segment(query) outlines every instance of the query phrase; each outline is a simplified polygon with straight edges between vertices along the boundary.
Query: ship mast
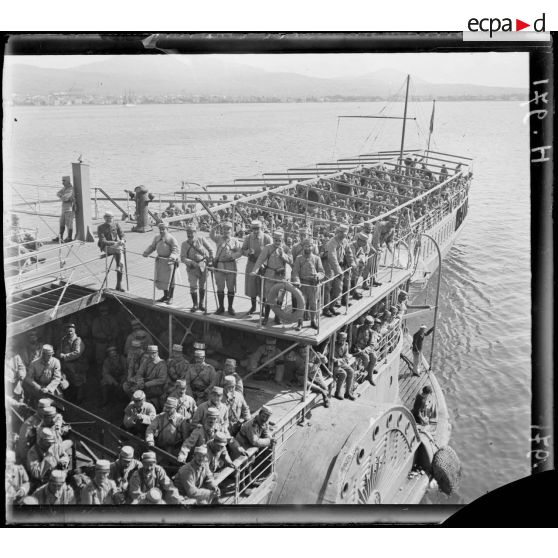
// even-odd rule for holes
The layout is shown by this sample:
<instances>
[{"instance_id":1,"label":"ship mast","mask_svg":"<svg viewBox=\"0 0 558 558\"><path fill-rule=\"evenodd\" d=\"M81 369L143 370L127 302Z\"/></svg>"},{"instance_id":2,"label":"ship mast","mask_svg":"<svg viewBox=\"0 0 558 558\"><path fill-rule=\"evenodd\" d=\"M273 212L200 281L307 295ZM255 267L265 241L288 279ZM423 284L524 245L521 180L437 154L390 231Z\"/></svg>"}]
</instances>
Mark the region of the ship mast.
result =
<instances>
[{"instance_id":1,"label":"ship mast","mask_svg":"<svg viewBox=\"0 0 558 558\"><path fill-rule=\"evenodd\" d=\"M403 121L402 134L400 152L400 164L403 165L403 159L404 143L406 126L407 114L408 102L409 84L410 80L410 76L408 73L406 81L406 90L404 110Z\"/></svg>"},{"instance_id":2,"label":"ship mast","mask_svg":"<svg viewBox=\"0 0 558 558\"><path fill-rule=\"evenodd\" d=\"M429 162L428 161L430 146L431 139L434 125L435 103L435 100L433 100L433 106L431 118L430 122L429 133L427 149L426 156L426 162Z\"/></svg>"}]
</instances>

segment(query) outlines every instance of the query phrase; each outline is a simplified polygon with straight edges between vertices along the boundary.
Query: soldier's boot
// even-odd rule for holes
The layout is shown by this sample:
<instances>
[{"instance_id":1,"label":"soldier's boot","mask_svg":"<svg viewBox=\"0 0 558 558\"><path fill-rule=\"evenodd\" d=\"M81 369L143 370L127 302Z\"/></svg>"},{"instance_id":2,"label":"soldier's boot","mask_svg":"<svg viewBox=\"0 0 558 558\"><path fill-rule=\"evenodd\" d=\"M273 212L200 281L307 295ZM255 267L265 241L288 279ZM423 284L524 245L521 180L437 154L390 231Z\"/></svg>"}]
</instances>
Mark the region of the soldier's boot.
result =
<instances>
[{"instance_id":1,"label":"soldier's boot","mask_svg":"<svg viewBox=\"0 0 558 558\"><path fill-rule=\"evenodd\" d=\"M225 312L224 303L224 292L218 292L217 295L218 303L218 307L216 313L216 314L220 315L224 313Z\"/></svg>"},{"instance_id":2,"label":"soldier's boot","mask_svg":"<svg viewBox=\"0 0 558 558\"><path fill-rule=\"evenodd\" d=\"M356 290L357 287L356 282L352 287L351 293L351 297L356 300L359 300L363 298L363 295Z\"/></svg>"},{"instance_id":3,"label":"soldier's boot","mask_svg":"<svg viewBox=\"0 0 558 558\"><path fill-rule=\"evenodd\" d=\"M349 399L349 400L353 401L356 399L352 393L353 383L353 377L349 375L348 375L346 379L345 399Z\"/></svg>"},{"instance_id":4,"label":"soldier's boot","mask_svg":"<svg viewBox=\"0 0 558 558\"><path fill-rule=\"evenodd\" d=\"M196 312L198 309L198 295L197 291L192 291L191 294L191 296L193 304L191 308L191 312Z\"/></svg>"},{"instance_id":5,"label":"soldier's boot","mask_svg":"<svg viewBox=\"0 0 558 558\"><path fill-rule=\"evenodd\" d=\"M342 379L338 379L336 385L336 389L334 397L337 399L342 400L343 398L343 396L341 394L342 389L343 385L343 381Z\"/></svg>"},{"instance_id":6,"label":"soldier's boot","mask_svg":"<svg viewBox=\"0 0 558 558\"><path fill-rule=\"evenodd\" d=\"M313 319L312 319L310 324L310 328L312 328L318 330L318 326L315 320Z\"/></svg>"},{"instance_id":7,"label":"soldier's boot","mask_svg":"<svg viewBox=\"0 0 558 558\"><path fill-rule=\"evenodd\" d=\"M301 320L299 320L296 327L294 328L296 332L297 331L301 331L301 330L303 326L303 321Z\"/></svg>"},{"instance_id":8,"label":"soldier's boot","mask_svg":"<svg viewBox=\"0 0 558 558\"><path fill-rule=\"evenodd\" d=\"M281 324L281 321L277 314L275 314L274 317L274 323L277 324Z\"/></svg>"},{"instance_id":9,"label":"soldier's boot","mask_svg":"<svg viewBox=\"0 0 558 558\"><path fill-rule=\"evenodd\" d=\"M262 321L262 325L266 325L269 319L270 309L271 309L269 304L265 304L264 307L264 317Z\"/></svg>"},{"instance_id":10,"label":"soldier's boot","mask_svg":"<svg viewBox=\"0 0 558 558\"><path fill-rule=\"evenodd\" d=\"M228 304L228 314L234 316L235 314L235 312L233 308L233 303L235 295L233 292L231 295L230 291L228 294L227 292Z\"/></svg>"},{"instance_id":11,"label":"soldier's boot","mask_svg":"<svg viewBox=\"0 0 558 558\"><path fill-rule=\"evenodd\" d=\"M168 290L164 290L163 293L163 297L162 297L155 302L165 302L168 300L169 292Z\"/></svg>"},{"instance_id":12,"label":"soldier's boot","mask_svg":"<svg viewBox=\"0 0 558 558\"><path fill-rule=\"evenodd\" d=\"M251 297L251 306L248 312L248 315L250 315L256 312L256 308L257 298L255 297Z\"/></svg>"},{"instance_id":13,"label":"soldier's boot","mask_svg":"<svg viewBox=\"0 0 558 558\"><path fill-rule=\"evenodd\" d=\"M61 225L59 231L59 236L56 237L51 240L54 242L62 242L65 229L65 226Z\"/></svg>"},{"instance_id":14,"label":"soldier's boot","mask_svg":"<svg viewBox=\"0 0 558 558\"><path fill-rule=\"evenodd\" d=\"M376 281L376 277L374 276L372 279L372 285L373 287L377 286L381 286L383 284L380 282Z\"/></svg>"},{"instance_id":15,"label":"soldier's boot","mask_svg":"<svg viewBox=\"0 0 558 558\"><path fill-rule=\"evenodd\" d=\"M67 243L72 241L73 235L73 231L72 229L68 229L68 237L63 241Z\"/></svg>"},{"instance_id":16,"label":"soldier's boot","mask_svg":"<svg viewBox=\"0 0 558 558\"><path fill-rule=\"evenodd\" d=\"M279 366L276 366L274 379L276 383L282 383L284 375L284 367L281 365L277 365Z\"/></svg>"},{"instance_id":17,"label":"soldier's boot","mask_svg":"<svg viewBox=\"0 0 558 558\"><path fill-rule=\"evenodd\" d=\"M376 382L374 376L374 363L370 363L367 370L367 379L370 383L371 384L375 386L376 384Z\"/></svg>"},{"instance_id":18,"label":"soldier's boot","mask_svg":"<svg viewBox=\"0 0 558 558\"><path fill-rule=\"evenodd\" d=\"M206 311L205 302L205 290L203 289L199 289L199 303L198 308L199 306L200 311L204 312Z\"/></svg>"},{"instance_id":19,"label":"soldier's boot","mask_svg":"<svg viewBox=\"0 0 558 558\"><path fill-rule=\"evenodd\" d=\"M175 289L174 285L169 289L168 293L168 297L166 302L169 306L170 305L173 303L174 287Z\"/></svg>"},{"instance_id":20,"label":"soldier's boot","mask_svg":"<svg viewBox=\"0 0 558 558\"><path fill-rule=\"evenodd\" d=\"M115 289L122 292L126 290L122 287L122 285L123 273L117 271L116 275L117 277L116 285Z\"/></svg>"},{"instance_id":21,"label":"soldier's boot","mask_svg":"<svg viewBox=\"0 0 558 558\"><path fill-rule=\"evenodd\" d=\"M362 282L361 287L364 290L368 290L369 288L369 284L368 280Z\"/></svg>"}]
</instances>

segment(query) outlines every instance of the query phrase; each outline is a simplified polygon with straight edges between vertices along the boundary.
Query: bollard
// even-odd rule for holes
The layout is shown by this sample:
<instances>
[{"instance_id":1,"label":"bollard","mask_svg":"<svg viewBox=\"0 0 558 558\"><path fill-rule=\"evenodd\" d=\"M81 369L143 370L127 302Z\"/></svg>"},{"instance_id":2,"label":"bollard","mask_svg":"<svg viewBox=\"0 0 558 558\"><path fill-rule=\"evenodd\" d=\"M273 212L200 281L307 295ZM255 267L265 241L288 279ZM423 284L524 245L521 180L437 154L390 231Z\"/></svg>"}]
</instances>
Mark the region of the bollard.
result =
<instances>
[{"instance_id":1,"label":"bollard","mask_svg":"<svg viewBox=\"0 0 558 558\"><path fill-rule=\"evenodd\" d=\"M130 193L131 199L135 201L136 207L136 224L132 229L133 232L147 232L153 229L152 228L149 222L149 213L148 204L155 198L145 187L140 185L135 188L133 193Z\"/></svg>"}]
</instances>

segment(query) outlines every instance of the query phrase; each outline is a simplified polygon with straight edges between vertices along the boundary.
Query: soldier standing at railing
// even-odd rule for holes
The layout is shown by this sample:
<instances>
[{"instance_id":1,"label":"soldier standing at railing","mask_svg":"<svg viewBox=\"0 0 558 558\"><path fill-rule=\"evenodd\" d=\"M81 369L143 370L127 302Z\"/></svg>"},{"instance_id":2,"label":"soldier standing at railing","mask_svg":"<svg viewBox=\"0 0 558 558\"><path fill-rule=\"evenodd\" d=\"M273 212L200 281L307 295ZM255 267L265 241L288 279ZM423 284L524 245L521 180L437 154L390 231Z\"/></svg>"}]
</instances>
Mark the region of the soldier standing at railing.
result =
<instances>
[{"instance_id":1,"label":"soldier standing at railing","mask_svg":"<svg viewBox=\"0 0 558 558\"><path fill-rule=\"evenodd\" d=\"M186 228L187 236L187 240L182 243L181 250L180 259L186 266L190 291L193 303L191 311L195 313L198 309L205 312L205 298L207 275L207 264L213 260L213 250L207 241L203 238L196 236L196 227L190 223ZM198 298L198 287L199 289L199 301Z\"/></svg>"},{"instance_id":2,"label":"soldier standing at railing","mask_svg":"<svg viewBox=\"0 0 558 558\"><path fill-rule=\"evenodd\" d=\"M69 242L72 240L73 232L73 223L75 215L75 199L74 188L70 181L70 176L63 176L62 178L63 188L57 192L57 197L61 198L62 204L59 225L60 231L59 236L54 238L52 242ZM68 236L65 241L63 238L66 227L68 230Z\"/></svg>"},{"instance_id":3,"label":"soldier standing at railing","mask_svg":"<svg viewBox=\"0 0 558 558\"><path fill-rule=\"evenodd\" d=\"M107 211L104 215L105 222L98 226L98 246L105 256L113 255L116 266L117 280L115 290L122 291L126 290L122 286L123 271L122 254L125 249L125 236L119 224L113 222L114 216L113 212Z\"/></svg>"},{"instance_id":4,"label":"soldier standing at railing","mask_svg":"<svg viewBox=\"0 0 558 558\"><path fill-rule=\"evenodd\" d=\"M378 272L379 261L381 257L383 249L383 245L385 244L387 249L390 253L393 253L393 244L395 233L395 226L398 220L395 215L390 215L387 220L376 223L372 239L372 247L375 251L371 270L372 278L372 286L381 286L381 283L376 281L376 276Z\"/></svg>"},{"instance_id":5,"label":"soldier standing at railing","mask_svg":"<svg viewBox=\"0 0 558 558\"><path fill-rule=\"evenodd\" d=\"M325 273L320 257L314 253L315 246L312 238L305 238L301 243L303 247L303 251L296 259L293 266L291 281L294 286L301 288L305 303L305 308L310 314L311 328L318 329L316 318L318 299L318 286L320 281L324 279ZM304 322L300 319L294 330L300 331ZM307 312L305 312L304 319L307 319Z\"/></svg>"},{"instance_id":6,"label":"soldier standing at railing","mask_svg":"<svg viewBox=\"0 0 558 558\"><path fill-rule=\"evenodd\" d=\"M65 325L65 334L60 342L59 347L58 357L61 363L62 373L68 379L70 389L68 394L68 398L73 400L77 404L81 403L85 396L85 385L87 378L87 373L88 365L84 357L85 346L82 340L76 333L75 324L71 323Z\"/></svg>"},{"instance_id":7,"label":"soldier standing at railing","mask_svg":"<svg viewBox=\"0 0 558 558\"><path fill-rule=\"evenodd\" d=\"M351 277L351 297L357 299L361 299L362 295L356 291L359 277L362 276L363 282L361 286L363 289L367 283L371 269L372 255L375 254L375 250L369 243L369 237L367 233L363 231L356 234L355 239L350 245L352 251L356 261L357 267Z\"/></svg>"},{"instance_id":8,"label":"soldier standing at railing","mask_svg":"<svg viewBox=\"0 0 558 558\"><path fill-rule=\"evenodd\" d=\"M159 235L155 237L150 245L143 253L144 258L148 256L155 251L158 253L155 261L155 287L164 292L164 296L156 301L171 304L173 299L174 287L175 270L179 260L179 247L177 241L168 231L168 226L164 223L159 223Z\"/></svg>"},{"instance_id":9,"label":"soldier standing at railing","mask_svg":"<svg viewBox=\"0 0 558 558\"><path fill-rule=\"evenodd\" d=\"M337 227L335 235L327 244L325 248L327 255L324 264L324 268L328 281L324 287L324 305L323 316L328 317L339 315L339 312L334 307L340 303L338 299L341 294L342 288L345 278L343 272L346 265L352 265L352 254L346 237L349 229L348 225L342 224Z\"/></svg>"},{"instance_id":10,"label":"soldier standing at railing","mask_svg":"<svg viewBox=\"0 0 558 558\"><path fill-rule=\"evenodd\" d=\"M251 298L251 307L247 314L253 314L256 310L256 302L261 293L261 278L251 274L257 260L264 246L272 244L272 240L271 236L261 230L262 225L258 219L251 222L251 232L244 240L242 248L243 255L247 256L248 260L245 271L245 295Z\"/></svg>"},{"instance_id":11,"label":"soldier standing at railing","mask_svg":"<svg viewBox=\"0 0 558 558\"><path fill-rule=\"evenodd\" d=\"M217 291L218 305L216 313L219 315L225 312L224 304L225 286L227 287L228 309L228 313L234 316L235 312L233 308L233 303L236 289L237 265L236 260L242 256L242 244L240 240L231 236L232 232L232 225L228 220L220 225L221 234L216 233L219 225L211 230L210 237L216 244L216 254L214 264L216 269L215 274L215 279Z\"/></svg>"}]
</instances>

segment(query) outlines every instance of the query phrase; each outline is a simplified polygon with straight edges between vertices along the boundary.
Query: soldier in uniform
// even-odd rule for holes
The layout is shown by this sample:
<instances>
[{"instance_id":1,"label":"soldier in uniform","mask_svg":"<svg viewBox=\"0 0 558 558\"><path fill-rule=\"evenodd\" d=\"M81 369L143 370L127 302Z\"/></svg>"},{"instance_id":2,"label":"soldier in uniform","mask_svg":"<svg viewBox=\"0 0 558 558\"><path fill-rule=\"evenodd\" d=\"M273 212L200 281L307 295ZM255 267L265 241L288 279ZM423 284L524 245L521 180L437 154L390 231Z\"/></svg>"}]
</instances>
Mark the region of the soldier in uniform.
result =
<instances>
[{"instance_id":1,"label":"soldier in uniform","mask_svg":"<svg viewBox=\"0 0 558 558\"><path fill-rule=\"evenodd\" d=\"M23 385L26 396L31 406L34 406L35 401L40 398L43 394L50 394L61 395L61 391L59 387L62 380L60 361L54 357L54 350L51 345L45 344L42 349L42 353L40 359L33 361L27 372Z\"/></svg>"},{"instance_id":2,"label":"soldier in uniform","mask_svg":"<svg viewBox=\"0 0 558 558\"><path fill-rule=\"evenodd\" d=\"M379 341L379 334L373 329L374 321L374 317L367 315L363 324L359 327L356 333L353 353L361 363L363 367L367 372L367 379L374 385L373 375L378 356L376 350L377 345Z\"/></svg>"},{"instance_id":3,"label":"soldier in uniform","mask_svg":"<svg viewBox=\"0 0 558 558\"><path fill-rule=\"evenodd\" d=\"M109 308L105 303L99 306L99 315L94 318L92 324L92 335L95 342L95 360L98 367L100 369L106 356L106 351L109 346L118 344L119 329L116 317L109 315Z\"/></svg>"},{"instance_id":4,"label":"soldier in uniform","mask_svg":"<svg viewBox=\"0 0 558 558\"><path fill-rule=\"evenodd\" d=\"M207 267L213 260L213 250L207 241L202 237L196 237L196 227L191 224L186 227L187 236L187 240L182 243L180 258L186 267L193 305L190 311L195 312L198 310L205 311L205 298L207 275ZM199 289L199 300L198 297L198 287Z\"/></svg>"},{"instance_id":5,"label":"soldier in uniform","mask_svg":"<svg viewBox=\"0 0 558 558\"><path fill-rule=\"evenodd\" d=\"M123 271L122 254L125 249L125 236L119 224L114 222L114 214L108 210L104 215L105 222L98 226L98 246L103 253L107 256L112 255L116 266L117 281L115 287L117 291L122 291L126 290L122 286Z\"/></svg>"},{"instance_id":6,"label":"soldier in uniform","mask_svg":"<svg viewBox=\"0 0 558 558\"><path fill-rule=\"evenodd\" d=\"M129 395L134 391L135 379L141 363L146 358L146 354L139 339L134 339L131 344L126 360L126 364L127 378L123 385L124 391Z\"/></svg>"},{"instance_id":7,"label":"soldier in uniform","mask_svg":"<svg viewBox=\"0 0 558 558\"><path fill-rule=\"evenodd\" d=\"M178 504L183 501L177 490L163 468L157 464L156 453L149 451L142 454L141 462L141 466L131 475L128 490L128 499L131 504L141 504L145 502L148 494L151 489L156 488L160 490L167 504Z\"/></svg>"},{"instance_id":8,"label":"soldier in uniform","mask_svg":"<svg viewBox=\"0 0 558 558\"><path fill-rule=\"evenodd\" d=\"M224 467L230 467L236 470L238 468L232 460L227 449L228 440L226 435L221 432L217 432L212 440L207 444L208 456L208 462L210 470L214 473L221 471Z\"/></svg>"},{"instance_id":9,"label":"soldier in uniform","mask_svg":"<svg viewBox=\"0 0 558 558\"><path fill-rule=\"evenodd\" d=\"M234 437L240 430L243 423L251 419L251 414L242 392L236 390L237 384L235 376L230 375L224 377L224 403L228 408L228 426L230 435Z\"/></svg>"},{"instance_id":10,"label":"soldier in uniform","mask_svg":"<svg viewBox=\"0 0 558 558\"><path fill-rule=\"evenodd\" d=\"M57 196L62 202L61 213L59 221L59 227L60 229L59 236L53 239L53 242L69 242L72 240L73 232L73 223L75 215L75 197L73 185L71 183L70 176L63 176L62 181L63 187L57 192ZM68 230L68 235L65 241L63 238L66 227Z\"/></svg>"},{"instance_id":11,"label":"soldier in uniform","mask_svg":"<svg viewBox=\"0 0 558 558\"><path fill-rule=\"evenodd\" d=\"M158 347L155 345L149 345L147 348L147 358L141 362L135 380L136 388L144 391L148 400L157 404L165 389L167 381L167 367L166 362L159 357L158 352Z\"/></svg>"},{"instance_id":12,"label":"soldier in uniform","mask_svg":"<svg viewBox=\"0 0 558 558\"><path fill-rule=\"evenodd\" d=\"M308 364L308 389L323 396L323 403L326 408L330 406L331 387L327 387L326 383L321 371L321 363L327 364L327 357L310 349ZM287 367L292 370L296 383L300 386L304 385L305 368L306 360L306 346L299 346L298 348L288 353L286 358L287 362Z\"/></svg>"},{"instance_id":13,"label":"soldier in uniform","mask_svg":"<svg viewBox=\"0 0 558 558\"><path fill-rule=\"evenodd\" d=\"M261 325L265 325L268 321L271 307L270 306L269 293L278 281L284 281L286 265L293 265L292 256L288 254L283 244L284 232L279 229L274 231L273 236L273 244L266 246L262 249L251 273L254 277L263 267L263 272L264 282L263 286L264 310L264 318ZM275 323L281 323L279 318L276 314L275 319Z\"/></svg>"},{"instance_id":14,"label":"soldier in uniform","mask_svg":"<svg viewBox=\"0 0 558 558\"><path fill-rule=\"evenodd\" d=\"M426 325L422 324L413 336L412 344L413 362L413 375L419 376L421 372L421 365L423 353L422 354L422 349L424 341L424 338L432 333L435 327L428 329Z\"/></svg>"},{"instance_id":15,"label":"soldier in uniform","mask_svg":"<svg viewBox=\"0 0 558 558\"><path fill-rule=\"evenodd\" d=\"M187 369L190 363L185 357L183 353L183 346L180 344L173 344L172 349L172 356L167 361L167 375L168 373L166 390L167 392L173 389L177 380L185 380L187 373Z\"/></svg>"},{"instance_id":16,"label":"soldier in uniform","mask_svg":"<svg viewBox=\"0 0 558 558\"><path fill-rule=\"evenodd\" d=\"M68 398L73 400L78 404L82 402L85 396L85 385L87 378L86 374L88 366L84 357L85 345L80 337L76 333L75 324L70 323L65 325L65 334L60 342L58 356L61 363L61 367L62 373L67 379L71 388Z\"/></svg>"},{"instance_id":17,"label":"soldier in uniform","mask_svg":"<svg viewBox=\"0 0 558 558\"><path fill-rule=\"evenodd\" d=\"M186 464L180 468L175 478L175 485L178 489L180 493L188 498L194 499L196 504L210 504L221 495L219 488L216 484L208 463L208 449L204 446L194 448L194 455L192 461Z\"/></svg>"},{"instance_id":18,"label":"soldier in uniform","mask_svg":"<svg viewBox=\"0 0 558 558\"><path fill-rule=\"evenodd\" d=\"M54 433L56 442L64 452L70 454L73 443L71 440L64 440L63 437L65 435L70 431L71 427L63 422L63 418L57 411L55 407L51 406L47 406L42 411L42 419L35 431L35 442L41 439L45 428Z\"/></svg>"},{"instance_id":19,"label":"soldier in uniform","mask_svg":"<svg viewBox=\"0 0 558 558\"><path fill-rule=\"evenodd\" d=\"M142 328L140 321L134 318L130 323L132 328L132 332L127 336L124 345L124 355L127 356L131 346L133 339L139 339L143 342L145 339L146 346L154 343L152 336Z\"/></svg>"},{"instance_id":20,"label":"soldier in uniform","mask_svg":"<svg viewBox=\"0 0 558 558\"><path fill-rule=\"evenodd\" d=\"M177 413L183 416L189 424L196 410L196 405L195 400L191 396L187 394L187 385L186 381L182 379L178 379L174 386L168 394L169 397L174 397L177 401Z\"/></svg>"},{"instance_id":21,"label":"soldier in uniform","mask_svg":"<svg viewBox=\"0 0 558 558\"><path fill-rule=\"evenodd\" d=\"M369 244L369 237L364 231L356 234L355 240L350 245L357 267L351 275L351 297L358 300L362 298L362 295L356 290L359 278L362 276L363 281L363 285L367 283L371 268L371 262L370 255L374 250Z\"/></svg>"},{"instance_id":22,"label":"soldier in uniform","mask_svg":"<svg viewBox=\"0 0 558 558\"><path fill-rule=\"evenodd\" d=\"M164 223L159 223L159 235L155 237L150 245L143 253L143 257L148 257L152 252L157 251L157 256L155 262L155 287L164 293L163 297L156 301L171 304L173 299L175 270L178 265L179 259L179 247L177 241L168 231L168 226Z\"/></svg>"},{"instance_id":23,"label":"soldier in uniform","mask_svg":"<svg viewBox=\"0 0 558 558\"><path fill-rule=\"evenodd\" d=\"M5 361L5 383L8 395L19 401L23 399L23 387L22 383L26 375L26 368L20 355L15 352L15 347L7 342L6 346Z\"/></svg>"},{"instance_id":24,"label":"soldier in uniform","mask_svg":"<svg viewBox=\"0 0 558 558\"><path fill-rule=\"evenodd\" d=\"M107 348L107 355L103 363L101 380L102 402L102 406L106 406L113 401L118 401L122 400L125 394L123 389L124 383L127 377L127 371L126 360L123 356L118 354L117 348L114 345Z\"/></svg>"},{"instance_id":25,"label":"soldier in uniform","mask_svg":"<svg viewBox=\"0 0 558 558\"><path fill-rule=\"evenodd\" d=\"M271 236L263 232L261 223L258 219L251 222L251 232L244 240L242 248L243 253L248 259L245 271L245 295L251 298L251 307L248 314L253 314L256 310L257 297L261 296L261 277L252 275L251 273L264 246L271 244L272 240Z\"/></svg>"},{"instance_id":26,"label":"soldier in uniform","mask_svg":"<svg viewBox=\"0 0 558 558\"><path fill-rule=\"evenodd\" d=\"M237 361L231 358L227 358L224 363L223 370L218 372L218 379L216 383L225 389L225 379L227 376L231 376L235 377L236 385L235 389L242 394L244 390L243 387L243 381L241 377L236 370L237 366Z\"/></svg>"},{"instance_id":27,"label":"soldier in uniform","mask_svg":"<svg viewBox=\"0 0 558 558\"><path fill-rule=\"evenodd\" d=\"M83 488L81 492L81 498L80 503L83 505L113 505L122 504L126 501L124 494L118 490L115 482L109 478L110 472L110 461L102 459L96 462L94 476Z\"/></svg>"},{"instance_id":28,"label":"soldier in uniform","mask_svg":"<svg viewBox=\"0 0 558 558\"><path fill-rule=\"evenodd\" d=\"M20 349L19 354L27 370L33 361L40 358L42 349L42 343L40 343L38 334L37 330L32 330L27 333L26 337L26 341Z\"/></svg>"},{"instance_id":29,"label":"soldier in uniform","mask_svg":"<svg viewBox=\"0 0 558 558\"><path fill-rule=\"evenodd\" d=\"M229 426L228 420L229 408L223 401L223 388L219 386L212 386L208 395L208 401L201 403L197 408L192 419L192 424L196 425L203 424L205 418L210 408L218 410L219 414L217 424L218 429L224 432L228 432Z\"/></svg>"},{"instance_id":30,"label":"soldier in uniform","mask_svg":"<svg viewBox=\"0 0 558 558\"><path fill-rule=\"evenodd\" d=\"M397 217L394 215L390 215L387 220L382 220L375 225L374 232L372 238L372 247L375 251L371 272L372 276L373 286L379 286L382 284L376 281L376 276L378 272L379 261L381 256L384 243L389 252L393 254L393 242L395 234L395 226L397 223Z\"/></svg>"},{"instance_id":31,"label":"soldier in uniform","mask_svg":"<svg viewBox=\"0 0 558 558\"><path fill-rule=\"evenodd\" d=\"M178 452L178 461L185 462L187 454L182 450L186 437L187 422L184 416L177 413L177 400L172 397L168 397L164 405L163 412L156 416L147 427L146 432L145 439L149 447L156 445L165 451L174 455Z\"/></svg>"},{"instance_id":32,"label":"soldier in uniform","mask_svg":"<svg viewBox=\"0 0 558 558\"><path fill-rule=\"evenodd\" d=\"M324 264L325 273L328 280L324 289L324 308L323 315L327 317L331 317L340 313L334 308L339 301L344 281L348 278L344 271L348 266L353 265L352 253L347 240L348 225L340 225L337 229L334 237L326 245L327 258Z\"/></svg>"},{"instance_id":33,"label":"soldier in uniform","mask_svg":"<svg viewBox=\"0 0 558 558\"><path fill-rule=\"evenodd\" d=\"M318 298L318 285L325 275L320 257L313 252L314 246L312 239L308 238L302 241L303 249L302 253L297 257L294 263L291 280L294 286L301 288L305 301L305 309L310 312L311 328L318 329L316 321L316 317ZM295 330L299 331L302 329L303 321L299 320ZM303 317L307 319L307 311Z\"/></svg>"},{"instance_id":34,"label":"soldier in uniform","mask_svg":"<svg viewBox=\"0 0 558 558\"><path fill-rule=\"evenodd\" d=\"M276 356L281 352L276 345L276 339L272 337L267 337L265 341L265 345L259 347L247 360L242 362L248 369L249 373L253 373L257 368ZM263 379L268 379L271 374L274 377L275 381L279 383L282 381L284 373L284 366L280 356L267 366L256 373L256 377L259 377Z\"/></svg>"},{"instance_id":35,"label":"soldier in uniform","mask_svg":"<svg viewBox=\"0 0 558 558\"><path fill-rule=\"evenodd\" d=\"M312 240L311 234L311 230L307 228L301 228L299 231L299 242L295 244L292 248L291 255L292 253L293 262L296 262L296 258L303 253L304 249L304 244L307 239ZM319 256L318 248L314 242L312 245L312 253Z\"/></svg>"},{"instance_id":36,"label":"soldier in uniform","mask_svg":"<svg viewBox=\"0 0 558 558\"><path fill-rule=\"evenodd\" d=\"M76 504L75 494L71 486L66 483L66 471L60 470L52 470L49 475L48 482L36 490L33 495L39 505L43 506L50 505L72 505Z\"/></svg>"},{"instance_id":37,"label":"soldier in uniform","mask_svg":"<svg viewBox=\"0 0 558 558\"><path fill-rule=\"evenodd\" d=\"M126 407L124 411L123 426L128 430L137 436L143 437L147 427L156 416L156 409L152 404L146 401L146 396L144 392L140 390L136 390L133 395L132 400Z\"/></svg>"},{"instance_id":38,"label":"soldier in uniform","mask_svg":"<svg viewBox=\"0 0 558 558\"><path fill-rule=\"evenodd\" d=\"M186 380L189 390L188 394L193 397L198 405L207 400L209 391L212 386L216 384L216 372L213 366L205 362L205 351L200 349L194 350L194 363L187 366Z\"/></svg>"},{"instance_id":39,"label":"soldier in uniform","mask_svg":"<svg viewBox=\"0 0 558 558\"><path fill-rule=\"evenodd\" d=\"M336 388L335 397L338 399L343 399L342 393L343 384L345 384L345 398L351 400L356 400L352 393L354 373L352 368L349 363L350 355L347 340L347 333L343 332L337 333L333 356L334 370L334 378L336 382Z\"/></svg>"},{"instance_id":40,"label":"soldier in uniform","mask_svg":"<svg viewBox=\"0 0 558 558\"><path fill-rule=\"evenodd\" d=\"M52 399L46 398L38 399L36 413L27 418L21 425L17 442L16 451L16 456L19 463L24 462L28 451L36 442L36 431L38 426L42 423L44 415L44 409L52 406ZM60 424L62 423L62 418L59 414L56 422Z\"/></svg>"},{"instance_id":41,"label":"soldier in uniform","mask_svg":"<svg viewBox=\"0 0 558 558\"><path fill-rule=\"evenodd\" d=\"M217 245L214 263L215 269L215 279L217 291L218 305L216 314L223 314L225 310L224 306L225 286L227 287L228 307L228 313L234 316L235 312L233 308L233 304L236 287L236 279L237 265L236 260L242 256L242 244L239 239L232 237L232 224L227 221L220 226L221 230L221 234L217 234L217 226L211 230L210 237Z\"/></svg>"},{"instance_id":42,"label":"soldier in uniform","mask_svg":"<svg viewBox=\"0 0 558 558\"><path fill-rule=\"evenodd\" d=\"M123 495L127 495L131 475L140 467L141 463L140 461L134 458L134 449L130 446L123 446L120 450L118 458L114 462L110 463L109 478L115 483L117 488Z\"/></svg>"},{"instance_id":43,"label":"soldier in uniform","mask_svg":"<svg viewBox=\"0 0 558 558\"><path fill-rule=\"evenodd\" d=\"M40 437L35 444L30 449L26 457L26 469L33 483L44 484L48 479L52 470L57 469L66 470L70 463L70 457L56 441L56 436L50 429L44 428Z\"/></svg>"},{"instance_id":44,"label":"soldier in uniform","mask_svg":"<svg viewBox=\"0 0 558 558\"><path fill-rule=\"evenodd\" d=\"M7 450L6 455L5 486L6 504L12 504L17 503L29 493L30 485L29 478L23 466L24 465L16 464L16 453L12 450Z\"/></svg>"},{"instance_id":45,"label":"soldier in uniform","mask_svg":"<svg viewBox=\"0 0 558 558\"><path fill-rule=\"evenodd\" d=\"M208 442L214 438L215 434L219 431L219 427L218 423L219 419L219 410L210 406L205 414L202 424L198 424L184 443L181 450L186 453L186 457L193 448L201 446L205 446Z\"/></svg>"},{"instance_id":46,"label":"soldier in uniform","mask_svg":"<svg viewBox=\"0 0 558 558\"><path fill-rule=\"evenodd\" d=\"M269 423L272 413L270 408L266 406L262 406L258 414L248 421L244 423L236 437L236 439L242 448L247 449L255 447L259 448L270 447L275 443L272 437L271 427Z\"/></svg>"}]
</instances>

